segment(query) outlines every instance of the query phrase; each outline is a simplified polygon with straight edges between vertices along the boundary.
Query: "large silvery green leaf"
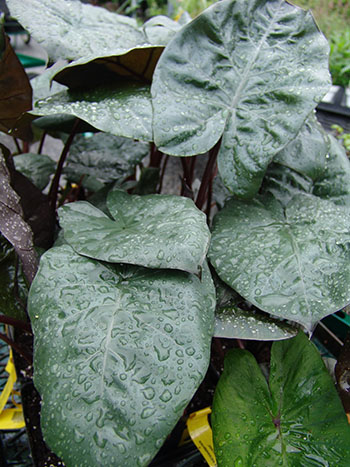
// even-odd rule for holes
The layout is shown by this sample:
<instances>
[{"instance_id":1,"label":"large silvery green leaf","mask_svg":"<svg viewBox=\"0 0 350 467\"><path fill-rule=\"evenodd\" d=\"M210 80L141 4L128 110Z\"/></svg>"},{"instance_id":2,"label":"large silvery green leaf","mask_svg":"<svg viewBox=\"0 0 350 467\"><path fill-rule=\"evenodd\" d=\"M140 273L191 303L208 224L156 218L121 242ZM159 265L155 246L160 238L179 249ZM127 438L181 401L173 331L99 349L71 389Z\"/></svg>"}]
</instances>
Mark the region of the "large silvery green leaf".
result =
<instances>
[{"instance_id":1,"label":"large silvery green leaf","mask_svg":"<svg viewBox=\"0 0 350 467\"><path fill-rule=\"evenodd\" d=\"M251 197L257 192L268 164L277 153L294 138L311 111L328 90L330 83L328 68L328 43L316 26L311 14L282 0L224 0L215 4L182 29L167 46L157 65L152 86L154 101L154 136L156 145L165 153L181 156L204 153L222 138L218 161L220 174L230 191L241 197Z\"/></svg>"},{"instance_id":2,"label":"large silvery green leaf","mask_svg":"<svg viewBox=\"0 0 350 467\"><path fill-rule=\"evenodd\" d=\"M229 352L225 360L224 371L216 389L213 402L212 423L215 453L219 467L248 466L328 466L347 467L350 463L350 429L341 403L331 378L316 348L303 334L299 333L297 337L284 341L273 343L272 347L269 383L268 384L252 354L247 351L238 349Z\"/></svg>"},{"instance_id":3,"label":"large silvery green leaf","mask_svg":"<svg viewBox=\"0 0 350 467\"><path fill-rule=\"evenodd\" d=\"M59 209L60 222L66 241L80 254L93 258L109 262L134 264L152 268L178 269L194 273L198 273L205 258L209 244L210 233L206 223L206 216L196 208L192 200L182 197L170 195L150 195L144 196L130 195L120 190L114 190L109 193L107 200L107 207L115 220L111 219L98 209L84 201L67 204Z\"/></svg>"},{"instance_id":4,"label":"large silvery green leaf","mask_svg":"<svg viewBox=\"0 0 350 467\"><path fill-rule=\"evenodd\" d=\"M149 86L134 83L122 84L118 84L101 86L91 90L79 91L80 90L63 91L47 98L36 102L32 113L41 116L64 114L73 115L83 120L99 130L119 136L127 137L144 141L152 141L152 110Z\"/></svg>"},{"instance_id":5,"label":"large silvery green leaf","mask_svg":"<svg viewBox=\"0 0 350 467\"><path fill-rule=\"evenodd\" d=\"M35 384L42 397L41 422L45 440L53 451L70 467L115 466L135 467L147 465L160 447L182 413L205 374L208 366L215 304L215 292L210 277L204 277L203 283L194 275L176 271L157 271L129 266L108 265L77 255L68 245L51 249L42 257L39 270L30 292L29 309L35 336ZM207 267L203 276L209 275Z\"/></svg>"},{"instance_id":6,"label":"large silvery green leaf","mask_svg":"<svg viewBox=\"0 0 350 467\"><path fill-rule=\"evenodd\" d=\"M294 320L309 329L321 318L340 309L350 302L350 272L348 246L350 239L350 211L347 207L337 206L331 202L311 195L301 194L292 198L285 208L270 195L262 196L250 201L230 200L222 211L217 214L214 221L209 257L221 279L227 283L242 296L262 310L286 319Z\"/></svg>"},{"instance_id":7,"label":"large silvery green leaf","mask_svg":"<svg viewBox=\"0 0 350 467\"><path fill-rule=\"evenodd\" d=\"M69 158L64 171L70 181L78 182L84 174L82 183L85 185L86 178L95 180L103 184L116 181L120 183L133 173L135 167L149 153L149 145L146 143L139 142L105 133L98 133L89 137L83 136L76 136L71 146Z\"/></svg>"},{"instance_id":8,"label":"large silvery green leaf","mask_svg":"<svg viewBox=\"0 0 350 467\"><path fill-rule=\"evenodd\" d=\"M32 37L44 47L53 61L60 59L75 60L84 56L100 54L107 55L113 55L113 50L122 48L129 49L145 42L143 33L137 26L136 20L110 12L103 8L84 4L79 1L63 0L8 0L7 4L11 14L21 23L23 27L31 33Z\"/></svg>"},{"instance_id":9,"label":"large silvery green leaf","mask_svg":"<svg viewBox=\"0 0 350 467\"><path fill-rule=\"evenodd\" d=\"M325 199L329 199L336 204L349 205L350 201L350 163L343 147L332 135L326 135L314 117L308 120L294 140L274 158L274 162L269 166L264 179L262 190L271 193L286 206L294 195L301 193L310 193Z\"/></svg>"}]
</instances>

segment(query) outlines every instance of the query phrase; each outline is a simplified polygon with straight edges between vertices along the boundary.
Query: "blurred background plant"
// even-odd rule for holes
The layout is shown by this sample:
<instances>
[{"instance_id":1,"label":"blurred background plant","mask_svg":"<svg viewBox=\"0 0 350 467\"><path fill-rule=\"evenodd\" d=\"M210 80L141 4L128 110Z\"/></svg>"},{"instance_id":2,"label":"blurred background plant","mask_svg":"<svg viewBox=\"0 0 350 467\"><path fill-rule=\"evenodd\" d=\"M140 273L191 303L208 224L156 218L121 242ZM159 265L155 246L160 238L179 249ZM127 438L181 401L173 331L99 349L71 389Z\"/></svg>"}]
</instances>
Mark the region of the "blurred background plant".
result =
<instances>
[{"instance_id":1,"label":"blurred background plant","mask_svg":"<svg viewBox=\"0 0 350 467\"><path fill-rule=\"evenodd\" d=\"M348 157L350 157L350 133L345 132L343 127L339 125L334 124L331 128L332 128L333 132L337 139L341 140L346 150Z\"/></svg>"},{"instance_id":2,"label":"blurred background plant","mask_svg":"<svg viewBox=\"0 0 350 467\"><path fill-rule=\"evenodd\" d=\"M293 3L304 8L311 9L320 28L330 42L330 71L332 76L333 84L343 86L349 86L350 80L350 0L292 0Z\"/></svg>"}]
</instances>

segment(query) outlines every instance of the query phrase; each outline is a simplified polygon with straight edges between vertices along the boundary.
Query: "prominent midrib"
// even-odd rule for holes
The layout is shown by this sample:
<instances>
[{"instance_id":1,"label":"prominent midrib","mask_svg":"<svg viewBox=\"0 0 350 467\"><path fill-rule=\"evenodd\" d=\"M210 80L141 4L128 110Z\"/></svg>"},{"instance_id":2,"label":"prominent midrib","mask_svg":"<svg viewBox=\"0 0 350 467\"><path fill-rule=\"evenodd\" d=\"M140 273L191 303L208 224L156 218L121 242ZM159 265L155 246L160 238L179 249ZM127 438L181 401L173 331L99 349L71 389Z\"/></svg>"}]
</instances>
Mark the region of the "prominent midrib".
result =
<instances>
[{"instance_id":1,"label":"prominent midrib","mask_svg":"<svg viewBox=\"0 0 350 467\"><path fill-rule=\"evenodd\" d=\"M109 352L109 348L111 343L112 337L112 333L114 326L115 322L116 312L119 308L120 301L120 297L118 295L116 298L115 310L109 324L107 331L106 339L105 344L105 352L103 358L102 370L101 372L100 391L101 399L103 399L102 395L103 396L105 388L105 384L104 384L107 365L108 356Z\"/></svg>"},{"instance_id":2,"label":"prominent midrib","mask_svg":"<svg viewBox=\"0 0 350 467\"><path fill-rule=\"evenodd\" d=\"M269 25L261 39L256 49L256 50L251 59L247 64L240 81L240 83L233 98L231 105L231 109L233 116L234 116L243 90L247 84L248 80L247 79L260 53L262 46L269 34L273 25L275 24L275 20L278 14L279 14L280 8L284 0L281 0L279 5L274 15L273 16Z\"/></svg>"},{"instance_id":3,"label":"prominent midrib","mask_svg":"<svg viewBox=\"0 0 350 467\"><path fill-rule=\"evenodd\" d=\"M311 311L311 310L307 295L306 287L303 275L301 263L301 257L298 245L292 231L288 227L289 235L290 235L293 252L296 259L298 270L299 275L301 283L302 291L308 315L310 315Z\"/></svg>"}]
</instances>

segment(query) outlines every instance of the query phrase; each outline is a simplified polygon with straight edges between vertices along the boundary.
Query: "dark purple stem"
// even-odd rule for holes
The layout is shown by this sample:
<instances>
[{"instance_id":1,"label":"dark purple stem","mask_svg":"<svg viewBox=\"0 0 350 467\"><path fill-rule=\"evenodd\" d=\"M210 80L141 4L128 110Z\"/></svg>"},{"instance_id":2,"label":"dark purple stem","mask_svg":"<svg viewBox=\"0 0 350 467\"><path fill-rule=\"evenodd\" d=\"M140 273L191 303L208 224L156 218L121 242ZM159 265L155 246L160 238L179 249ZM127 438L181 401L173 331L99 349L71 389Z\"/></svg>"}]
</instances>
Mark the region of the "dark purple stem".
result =
<instances>
[{"instance_id":1,"label":"dark purple stem","mask_svg":"<svg viewBox=\"0 0 350 467\"><path fill-rule=\"evenodd\" d=\"M216 168L216 162L221 143L221 138L210 151L208 160L203 176L201 185L198 194L196 202L196 206L200 209L202 209L204 204L207 199L207 195L209 186L213 179L214 175L213 175Z\"/></svg>"},{"instance_id":2,"label":"dark purple stem","mask_svg":"<svg viewBox=\"0 0 350 467\"><path fill-rule=\"evenodd\" d=\"M42 152L43 147L47 133L48 132L44 131L42 136L40 142L38 150L38 154L41 154Z\"/></svg>"},{"instance_id":3,"label":"dark purple stem","mask_svg":"<svg viewBox=\"0 0 350 467\"><path fill-rule=\"evenodd\" d=\"M4 341L6 343L13 348L13 350L22 356L26 361L30 366L32 364L32 360L23 349L14 342L14 341L4 334L0 333L0 339Z\"/></svg>"},{"instance_id":4,"label":"dark purple stem","mask_svg":"<svg viewBox=\"0 0 350 467\"><path fill-rule=\"evenodd\" d=\"M0 315L0 323L12 326L18 328L19 328L27 332L32 333L32 330L30 324L24 321L15 319L15 318L10 317L2 315Z\"/></svg>"},{"instance_id":5,"label":"dark purple stem","mask_svg":"<svg viewBox=\"0 0 350 467\"><path fill-rule=\"evenodd\" d=\"M81 120L77 118L74 123L72 130L65 144L58 162L57 167L49 192L48 196L50 205L53 211L55 211L57 202L58 191L60 179L65 161L67 157L70 147L77 132Z\"/></svg>"}]
</instances>

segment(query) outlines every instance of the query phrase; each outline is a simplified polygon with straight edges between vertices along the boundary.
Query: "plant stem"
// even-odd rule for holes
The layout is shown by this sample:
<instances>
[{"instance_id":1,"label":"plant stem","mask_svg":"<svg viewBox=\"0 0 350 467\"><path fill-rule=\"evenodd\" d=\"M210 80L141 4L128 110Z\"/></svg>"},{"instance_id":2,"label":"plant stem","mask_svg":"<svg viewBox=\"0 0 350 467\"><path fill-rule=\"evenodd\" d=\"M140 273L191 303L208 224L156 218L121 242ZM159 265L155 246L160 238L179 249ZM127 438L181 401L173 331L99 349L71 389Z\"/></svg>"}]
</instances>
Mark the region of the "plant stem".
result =
<instances>
[{"instance_id":1,"label":"plant stem","mask_svg":"<svg viewBox=\"0 0 350 467\"><path fill-rule=\"evenodd\" d=\"M12 326L18 328L19 328L27 332L32 333L32 330L30 324L24 321L20 320L10 317L2 315L0 315L0 323Z\"/></svg>"},{"instance_id":2,"label":"plant stem","mask_svg":"<svg viewBox=\"0 0 350 467\"><path fill-rule=\"evenodd\" d=\"M151 150L149 167L159 168L162 160L163 154L163 153L158 150L154 144L155 143L151 143Z\"/></svg>"},{"instance_id":3,"label":"plant stem","mask_svg":"<svg viewBox=\"0 0 350 467\"><path fill-rule=\"evenodd\" d=\"M192 186L193 182L194 168L196 159L196 155L191 157L183 157L181 158L181 162L183 169L182 187L181 192L181 196L185 196L190 198L193 199L193 195Z\"/></svg>"},{"instance_id":4,"label":"plant stem","mask_svg":"<svg viewBox=\"0 0 350 467\"><path fill-rule=\"evenodd\" d=\"M210 151L208 160L203 176L201 185L198 194L196 202L196 206L201 210L207 198L208 189L214 177L214 172L216 169L216 161L218 153L220 148L221 142L221 138Z\"/></svg>"},{"instance_id":5,"label":"plant stem","mask_svg":"<svg viewBox=\"0 0 350 467\"><path fill-rule=\"evenodd\" d=\"M161 171L159 180L159 184L157 192L160 193L161 193L163 184L164 177L168 161L169 161L169 155L166 155L166 157L164 159L163 165Z\"/></svg>"},{"instance_id":6,"label":"plant stem","mask_svg":"<svg viewBox=\"0 0 350 467\"><path fill-rule=\"evenodd\" d=\"M6 343L13 348L13 350L22 356L26 361L30 366L32 364L32 360L23 349L14 342L14 341L4 334L0 333L0 339L4 341Z\"/></svg>"},{"instance_id":7,"label":"plant stem","mask_svg":"<svg viewBox=\"0 0 350 467\"><path fill-rule=\"evenodd\" d=\"M56 170L55 175L52 181L48 196L50 205L53 211L57 210L56 209L57 200L59 184L64 164L66 160L70 147L77 132L81 120L77 118L74 123L72 130L65 144L59 159Z\"/></svg>"},{"instance_id":8,"label":"plant stem","mask_svg":"<svg viewBox=\"0 0 350 467\"><path fill-rule=\"evenodd\" d=\"M47 133L47 131L44 131L41 138L38 150L38 154L41 154L42 152L43 147Z\"/></svg>"},{"instance_id":9,"label":"plant stem","mask_svg":"<svg viewBox=\"0 0 350 467\"><path fill-rule=\"evenodd\" d=\"M29 143L27 141L23 141L23 148L22 153L28 153L29 151Z\"/></svg>"}]
</instances>

